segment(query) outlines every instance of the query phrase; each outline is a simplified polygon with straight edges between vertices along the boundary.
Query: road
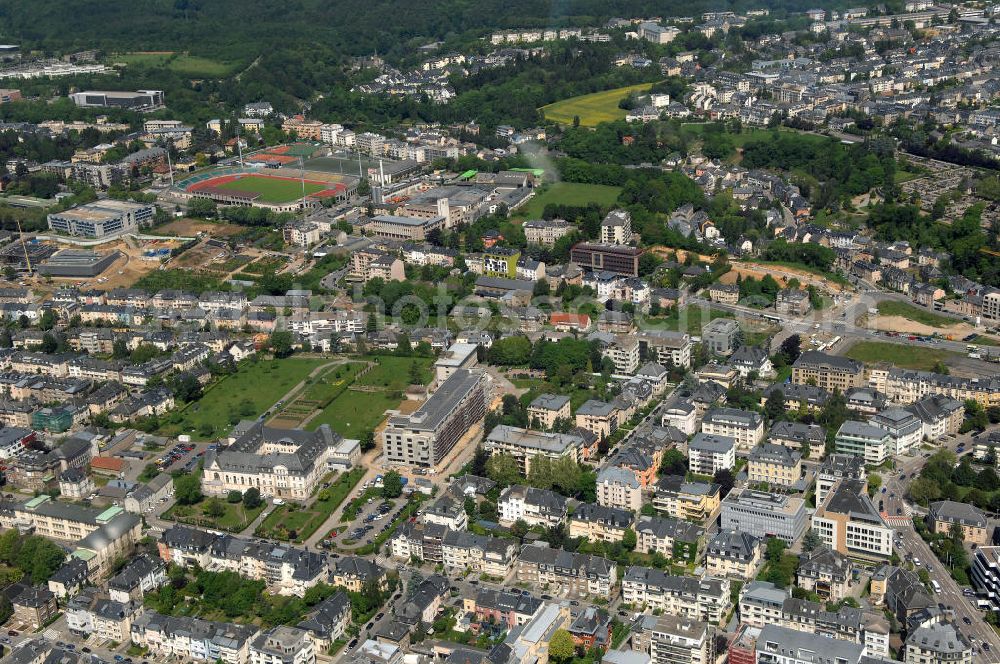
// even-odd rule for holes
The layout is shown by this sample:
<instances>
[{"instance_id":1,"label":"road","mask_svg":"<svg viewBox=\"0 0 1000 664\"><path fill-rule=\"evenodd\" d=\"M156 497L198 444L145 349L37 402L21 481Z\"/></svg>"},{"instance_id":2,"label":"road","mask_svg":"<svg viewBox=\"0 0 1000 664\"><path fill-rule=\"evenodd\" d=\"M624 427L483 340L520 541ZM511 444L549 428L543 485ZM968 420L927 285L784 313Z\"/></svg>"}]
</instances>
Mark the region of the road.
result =
<instances>
[{"instance_id":1,"label":"road","mask_svg":"<svg viewBox=\"0 0 1000 664\"><path fill-rule=\"evenodd\" d=\"M941 585L941 592L933 595L936 601L955 612L954 622L959 630L968 637L974 637L976 650L974 661L980 664L994 664L1000 660L1000 637L992 627L986 623L981 612L974 605L975 599L963 596L962 589L947 571L945 565L939 561L926 542L917 534L910 519L901 518L916 510L922 512L919 507L910 505L904 500L907 484L919 474L928 459L922 452L919 456L906 458L898 462L896 471L887 476L884 482L886 509L882 516L888 516L898 535L897 553L901 558L916 557L928 570L932 579ZM964 433L946 442L942 447L954 451L961 442L965 444L965 453L969 453L973 436ZM990 647L989 653L982 650L982 643L988 643ZM897 516L897 510L903 513ZM991 429L1000 428L995 425Z\"/></svg>"}]
</instances>

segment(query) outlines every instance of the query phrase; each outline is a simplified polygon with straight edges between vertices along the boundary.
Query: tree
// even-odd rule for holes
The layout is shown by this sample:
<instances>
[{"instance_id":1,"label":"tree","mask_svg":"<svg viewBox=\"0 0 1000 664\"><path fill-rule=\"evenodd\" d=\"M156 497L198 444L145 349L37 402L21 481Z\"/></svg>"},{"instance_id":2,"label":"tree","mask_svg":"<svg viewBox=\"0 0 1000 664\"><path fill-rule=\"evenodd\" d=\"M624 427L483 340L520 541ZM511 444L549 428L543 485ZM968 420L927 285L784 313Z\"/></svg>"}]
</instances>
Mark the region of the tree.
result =
<instances>
[{"instance_id":1,"label":"tree","mask_svg":"<svg viewBox=\"0 0 1000 664\"><path fill-rule=\"evenodd\" d=\"M622 543L622 547L628 551L634 551L637 545L637 536L635 532L632 528L627 528L623 534Z\"/></svg>"},{"instance_id":2,"label":"tree","mask_svg":"<svg viewBox=\"0 0 1000 664\"><path fill-rule=\"evenodd\" d=\"M873 472L867 475L868 488L868 492L871 497L874 497L882 485L883 481L881 475Z\"/></svg>"},{"instance_id":3,"label":"tree","mask_svg":"<svg viewBox=\"0 0 1000 664\"><path fill-rule=\"evenodd\" d=\"M369 429L364 431L360 440L360 448L362 452L366 452L375 448L376 446L374 434L374 431Z\"/></svg>"},{"instance_id":4,"label":"tree","mask_svg":"<svg viewBox=\"0 0 1000 664\"><path fill-rule=\"evenodd\" d=\"M804 552L811 552L823 544L822 539L811 527L807 532L804 538L802 547Z\"/></svg>"},{"instance_id":5,"label":"tree","mask_svg":"<svg viewBox=\"0 0 1000 664\"><path fill-rule=\"evenodd\" d=\"M230 490L227 495L227 503L237 503L241 502L243 498L243 494L238 490Z\"/></svg>"},{"instance_id":6,"label":"tree","mask_svg":"<svg viewBox=\"0 0 1000 664\"><path fill-rule=\"evenodd\" d=\"M175 375L170 382L170 387L175 397L185 402L191 402L199 400L202 395L202 387L200 382L191 374L187 372Z\"/></svg>"},{"instance_id":7,"label":"tree","mask_svg":"<svg viewBox=\"0 0 1000 664\"><path fill-rule=\"evenodd\" d=\"M174 477L173 481L176 500L180 505L192 505L197 503L202 500L203 496L200 489L200 479L198 475L190 474L182 474Z\"/></svg>"},{"instance_id":8,"label":"tree","mask_svg":"<svg viewBox=\"0 0 1000 664\"><path fill-rule=\"evenodd\" d=\"M242 498L244 507L247 509L252 510L260 506L263 501L262 500L260 492L256 487L249 487L243 494Z\"/></svg>"},{"instance_id":9,"label":"tree","mask_svg":"<svg viewBox=\"0 0 1000 664\"><path fill-rule=\"evenodd\" d=\"M504 453L492 455L487 462L486 467L488 477L502 487L508 486L517 482L521 479L519 467L517 462L511 455Z\"/></svg>"},{"instance_id":10,"label":"tree","mask_svg":"<svg viewBox=\"0 0 1000 664\"><path fill-rule=\"evenodd\" d=\"M511 533L516 537L522 540L529 530L529 526L526 521L522 519L518 519L511 525Z\"/></svg>"},{"instance_id":11,"label":"tree","mask_svg":"<svg viewBox=\"0 0 1000 664\"><path fill-rule=\"evenodd\" d=\"M776 388L770 392L765 404L764 413L768 420L772 422L780 418L785 412L785 395L781 389Z\"/></svg>"},{"instance_id":12,"label":"tree","mask_svg":"<svg viewBox=\"0 0 1000 664\"><path fill-rule=\"evenodd\" d=\"M784 365L790 365L795 363L801 353L801 337L797 334L793 334L783 341L779 348L779 353Z\"/></svg>"},{"instance_id":13,"label":"tree","mask_svg":"<svg viewBox=\"0 0 1000 664\"><path fill-rule=\"evenodd\" d=\"M549 644L548 651L550 659L557 664L571 661L575 655L575 644L572 635L565 629L557 629L551 637Z\"/></svg>"},{"instance_id":14,"label":"tree","mask_svg":"<svg viewBox=\"0 0 1000 664\"><path fill-rule=\"evenodd\" d=\"M193 198L188 204L188 208L187 212L189 216L206 219L215 217L217 213L217 207L215 202L210 199L204 198Z\"/></svg>"},{"instance_id":15,"label":"tree","mask_svg":"<svg viewBox=\"0 0 1000 664\"><path fill-rule=\"evenodd\" d=\"M225 507L220 499L214 497L208 500L204 508L205 515L215 518L222 517L225 513Z\"/></svg>"},{"instance_id":16,"label":"tree","mask_svg":"<svg viewBox=\"0 0 1000 664\"><path fill-rule=\"evenodd\" d=\"M268 345L275 357L282 358L287 357L292 354L294 340L291 332L286 330L279 330L272 333Z\"/></svg>"},{"instance_id":17,"label":"tree","mask_svg":"<svg viewBox=\"0 0 1000 664\"><path fill-rule=\"evenodd\" d=\"M721 469L716 472L713 478L713 482L720 485L720 494L721 498L725 498L735 485L735 479L732 472L728 469Z\"/></svg>"},{"instance_id":18,"label":"tree","mask_svg":"<svg viewBox=\"0 0 1000 664\"><path fill-rule=\"evenodd\" d=\"M382 495L386 498L394 498L398 497L402 494L403 486L401 475L396 471L389 471L384 475L383 482Z\"/></svg>"},{"instance_id":19,"label":"tree","mask_svg":"<svg viewBox=\"0 0 1000 664\"><path fill-rule=\"evenodd\" d=\"M672 448L663 454L659 471L660 475L682 475L686 474L688 467L688 462L687 457L682 451Z\"/></svg>"}]
</instances>

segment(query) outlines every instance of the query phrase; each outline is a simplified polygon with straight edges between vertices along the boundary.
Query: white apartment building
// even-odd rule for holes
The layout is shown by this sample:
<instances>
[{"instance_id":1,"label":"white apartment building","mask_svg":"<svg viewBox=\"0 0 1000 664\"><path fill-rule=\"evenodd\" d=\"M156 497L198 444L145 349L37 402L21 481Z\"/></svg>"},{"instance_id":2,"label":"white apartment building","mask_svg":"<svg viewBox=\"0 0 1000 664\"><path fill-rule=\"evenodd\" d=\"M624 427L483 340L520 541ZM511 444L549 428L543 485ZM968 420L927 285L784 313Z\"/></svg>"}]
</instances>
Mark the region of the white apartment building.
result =
<instances>
[{"instance_id":1,"label":"white apartment building","mask_svg":"<svg viewBox=\"0 0 1000 664\"><path fill-rule=\"evenodd\" d=\"M764 425L763 420L759 414L753 411L746 411L730 408L714 408L706 413L703 419L701 429L703 433L734 438L740 449L749 450L758 444L764 438Z\"/></svg>"}]
</instances>

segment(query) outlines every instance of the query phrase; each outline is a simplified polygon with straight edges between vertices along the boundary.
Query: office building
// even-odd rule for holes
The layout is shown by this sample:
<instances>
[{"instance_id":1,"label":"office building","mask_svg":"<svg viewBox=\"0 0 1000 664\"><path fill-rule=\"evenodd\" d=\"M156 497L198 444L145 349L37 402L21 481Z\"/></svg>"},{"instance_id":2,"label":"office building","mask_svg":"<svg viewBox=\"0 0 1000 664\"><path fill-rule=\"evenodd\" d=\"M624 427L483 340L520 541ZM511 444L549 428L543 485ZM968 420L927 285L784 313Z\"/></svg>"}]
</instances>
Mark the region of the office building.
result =
<instances>
[{"instance_id":1,"label":"office building","mask_svg":"<svg viewBox=\"0 0 1000 664\"><path fill-rule=\"evenodd\" d=\"M627 276L635 277L639 275L639 259L643 252L640 248L609 244L582 242L573 246L570 253L570 260L584 269L599 271L608 271Z\"/></svg>"},{"instance_id":2,"label":"office building","mask_svg":"<svg viewBox=\"0 0 1000 664\"><path fill-rule=\"evenodd\" d=\"M871 559L886 559L892 556L894 531L885 521L866 493L865 483L857 480L842 480L829 493L825 501L818 506L812 517L812 528L828 547L843 555Z\"/></svg>"},{"instance_id":3,"label":"office building","mask_svg":"<svg viewBox=\"0 0 1000 664\"><path fill-rule=\"evenodd\" d=\"M155 205L108 199L104 199L59 212L50 213L47 217L49 228L54 232L97 239L116 236L126 233L135 233L141 228L152 224L156 209Z\"/></svg>"},{"instance_id":4,"label":"office building","mask_svg":"<svg viewBox=\"0 0 1000 664\"><path fill-rule=\"evenodd\" d=\"M709 353L717 355L728 356L735 351L741 338L741 331L737 321L727 318L715 318L702 327L702 342Z\"/></svg>"},{"instance_id":5,"label":"office building","mask_svg":"<svg viewBox=\"0 0 1000 664\"><path fill-rule=\"evenodd\" d=\"M135 92L121 91L84 91L73 93L69 95L72 100L78 107L87 108L119 108L143 111L150 111L162 107L164 103L164 95L162 91L156 90L140 90Z\"/></svg>"},{"instance_id":6,"label":"office building","mask_svg":"<svg viewBox=\"0 0 1000 664\"><path fill-rule=\"evenodd\" d=\"M741 531L763 539L769 536L779 537L790 545L803 535L808 524L807 512L803 498L744 489L732 491L721 504L721 525L723 529Z\"/></svg>"},{"instance_id":7,"label":"office building","mask_svg":"<svg viewBox=\"0 0 1000 664\"><path fill-rule=\"evenodd\" d=\"M391 414L381 435L387 463L434 469L442 463L462 437L481 424L485 416L489 387L489 376L479 369L458 369L415 411L410 415Z\"/></svg>"}]
</instances>

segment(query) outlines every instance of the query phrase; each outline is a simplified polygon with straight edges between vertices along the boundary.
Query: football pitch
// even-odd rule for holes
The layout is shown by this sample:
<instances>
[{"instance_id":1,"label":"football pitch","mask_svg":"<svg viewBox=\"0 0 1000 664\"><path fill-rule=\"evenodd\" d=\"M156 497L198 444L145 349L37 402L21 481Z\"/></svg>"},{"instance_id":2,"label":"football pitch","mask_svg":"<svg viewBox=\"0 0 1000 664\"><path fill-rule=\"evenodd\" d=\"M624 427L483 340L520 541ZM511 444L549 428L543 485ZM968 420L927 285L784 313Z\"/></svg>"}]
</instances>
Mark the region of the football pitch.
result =
<instances>
[{"instance_id":1,"label":"football pitch","mask_svg":"<svg viewBox=\"0 0 1000 664\"><path fill-rule=\"evenodd\" d=\"M293 202L303 197L303 186L301 181L297 179L247 175L215 186L222 189L260 194L260 201L267 203L279 204ZM317 194L330 186L306 180L305 185L305 195Z\"/></svg>"}]
</instances>

